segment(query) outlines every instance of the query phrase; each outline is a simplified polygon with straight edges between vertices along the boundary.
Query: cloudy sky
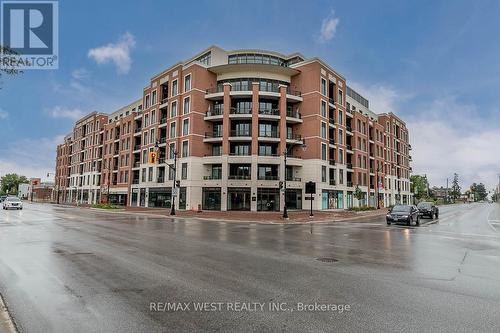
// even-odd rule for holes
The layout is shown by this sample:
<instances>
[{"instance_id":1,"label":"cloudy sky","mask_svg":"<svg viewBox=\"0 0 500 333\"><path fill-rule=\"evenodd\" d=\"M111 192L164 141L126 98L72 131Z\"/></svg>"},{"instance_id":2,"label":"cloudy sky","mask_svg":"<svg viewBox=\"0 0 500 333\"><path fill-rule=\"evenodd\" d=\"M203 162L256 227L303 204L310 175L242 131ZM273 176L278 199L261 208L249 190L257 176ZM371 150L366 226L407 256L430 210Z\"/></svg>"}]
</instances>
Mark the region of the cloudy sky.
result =
<instances>
[{"instance_id":1,"label":"cloudy sky","mask_svg":"<svg viewBox=\"0 0 500 333\"><path fill-rule=\"evenodd\" d=\"M170 65L214 44L226 49L251 48L271 49L284 53L299 51L307 57L319 56L345 76L353 87L370 100L374 112L394 112L406 120L410 129L414 172L427 175L433 185L444 185L454 172L459 173L464 188L474 182L485 182L490 190L497 181L500 164L500 45L498 41L500 2L494 0L458 1L259 1L198 1L194 4L188 1L75 1L61 0L59 6L59 70L28 71L16 78L3 77L0 83L0 175L10 171L32 176L43 176L54 169L55 147L65 134L71 131L74 120L91 111L111 112L139 97L150 77Z\"/></svg>"}]
</instances>

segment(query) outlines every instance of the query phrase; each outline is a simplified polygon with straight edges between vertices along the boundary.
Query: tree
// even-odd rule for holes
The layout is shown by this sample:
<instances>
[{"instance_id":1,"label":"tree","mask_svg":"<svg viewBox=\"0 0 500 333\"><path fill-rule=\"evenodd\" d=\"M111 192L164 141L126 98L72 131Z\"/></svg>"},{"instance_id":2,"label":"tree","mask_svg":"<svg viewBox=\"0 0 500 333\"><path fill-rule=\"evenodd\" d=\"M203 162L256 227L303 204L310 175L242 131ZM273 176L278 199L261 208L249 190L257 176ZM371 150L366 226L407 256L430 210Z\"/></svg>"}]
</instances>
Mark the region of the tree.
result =
<instances>
[{"instance_id":1,"label":"tree","mask_svg":"<svg viewBox=\"0 0 500 333\"><path fill-rule=\"evenodd\" d=\"M20 176L16 174L7 174L1 178L1 188L0 192L3 194L10 194L17 195L18 191L18 188L19 184L28 183L29 183L28 179L24 176Z\"/></svg>"},{"instance_id":2,"label":"tree","mask_svg":"<svg viewBox=\"0 0 500 333\"><path fill-rule=\"evenodd\" d=\"M477 201L481 201L487 198L488 193L487 192L484 184L482 183L478 183L480 184L473 183L470 188L471 193L474 194L474 200Z\"/></svg>"},{"instance_id":3,"label":"tree","mask_svg":"<svg viewBox=\"0 0 500 333\"><path fill-rule=\"evenodd\" d=\"M426 176L417 175L413 175L410 177L411 185L411 192L415 194L414 195L415 199L419 200L423 198L428 198L428 192L429 184Z\"/></svg>"},{"instance_id":4,"label":"tree","mask_svg":"<svg viewBox=\"0 0 500 333\"><path fill-rule=\"evenodd\" d=\"M452 183L451 191L450 192L450 196L455 200L459 198L461 194L461 188L459 182L459 175L456 173L454 173L454 177Z\"/></svg>"}]
</instances>

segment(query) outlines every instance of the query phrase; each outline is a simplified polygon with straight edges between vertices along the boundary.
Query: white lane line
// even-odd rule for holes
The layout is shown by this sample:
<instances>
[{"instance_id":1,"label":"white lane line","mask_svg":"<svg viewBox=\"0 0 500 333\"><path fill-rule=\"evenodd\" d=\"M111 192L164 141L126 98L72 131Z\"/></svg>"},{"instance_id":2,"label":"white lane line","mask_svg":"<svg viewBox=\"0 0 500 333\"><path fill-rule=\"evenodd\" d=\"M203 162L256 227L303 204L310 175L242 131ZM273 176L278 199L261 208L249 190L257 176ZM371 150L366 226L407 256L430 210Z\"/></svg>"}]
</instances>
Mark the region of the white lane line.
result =
<instances>
[{"instance_id":1,"label":"white lane line","mask_svg":"<svg viewBox=\"0 0 500 333\"><path fill-rule=\"evenodd\" d=\"M494 210L490 210L490 213L489 211L487 219L489 227L492 229L496 232L498 232L498 229L493 225L500 224L500 220L496 219L490 219L490 217Z\"/></svg>"}]
</instances>

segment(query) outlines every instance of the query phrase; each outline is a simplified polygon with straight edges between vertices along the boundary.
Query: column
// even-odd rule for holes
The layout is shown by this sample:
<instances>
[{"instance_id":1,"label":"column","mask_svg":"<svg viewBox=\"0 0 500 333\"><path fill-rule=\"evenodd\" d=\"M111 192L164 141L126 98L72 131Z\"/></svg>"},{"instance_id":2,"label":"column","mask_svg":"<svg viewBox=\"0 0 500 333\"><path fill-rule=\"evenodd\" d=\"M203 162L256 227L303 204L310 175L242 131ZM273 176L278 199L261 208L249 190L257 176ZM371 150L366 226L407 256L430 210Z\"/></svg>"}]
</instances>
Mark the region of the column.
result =
<instances>
[{"instance_id":1,"label":"column","mask_svg":"<svg viewBox=\"0 0 500 333\"><path fill-rule=\"evenodd\" d=\"M284 85L280 85L279 88L280 93L279 106L278 104L280 118L279 123L279 128L280 142L278 146L278 153L280 156L280 161L281 161L279 169L279 180L284 181L286 176L286 172L284 162L284 153L286 150L286 138L287 134L286 117L286 95L287 87ZM285 192L281 190L280 197L280 211L282 211L285 205ZM291 151L288 153L292 153L292 149Z\"/></svg>"}]
</instances>

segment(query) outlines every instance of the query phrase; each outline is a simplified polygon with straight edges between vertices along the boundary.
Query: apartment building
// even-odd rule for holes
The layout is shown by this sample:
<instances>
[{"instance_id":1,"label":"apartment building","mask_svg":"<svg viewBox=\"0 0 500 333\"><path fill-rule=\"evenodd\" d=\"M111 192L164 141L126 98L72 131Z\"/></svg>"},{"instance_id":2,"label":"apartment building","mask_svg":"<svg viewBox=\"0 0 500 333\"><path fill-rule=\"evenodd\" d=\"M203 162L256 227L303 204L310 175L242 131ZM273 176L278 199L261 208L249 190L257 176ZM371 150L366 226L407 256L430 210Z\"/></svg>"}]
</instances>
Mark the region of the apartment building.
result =
<instances>
[{"instance_id":1,"label":"apartment building","mask_svg":"<svg viewBox=\"0 0 500 333\"><path fill-rule=\"evenodd\" d=\"M403 121L391 113L376 114L370 110L368 101L348 86L344 77L318 58L308 59L298 53L287 55L261 50L243 50L229 51L213 46L185 61L178 63L152 77L143 91L141 99L111 114L93 113L78 121L72 133L57 150L56 183L65 192L64 201L94 203L102 200L134 206L153 207L170 207L173 200L179 209L276 211L286 206L290 209L308 208L310 201L306 201L305 182L315 181L317 191L313 201L314 209L344 209L359 205L385 206L400 202L411 202L408 131ZM151 151L158 155L154 164L150 159Z\"/></svg>"}]
</instances>

